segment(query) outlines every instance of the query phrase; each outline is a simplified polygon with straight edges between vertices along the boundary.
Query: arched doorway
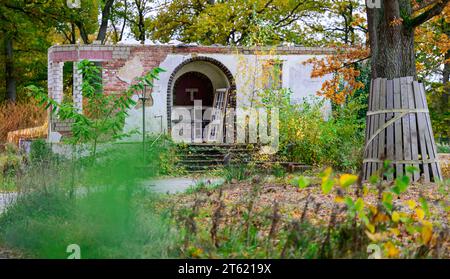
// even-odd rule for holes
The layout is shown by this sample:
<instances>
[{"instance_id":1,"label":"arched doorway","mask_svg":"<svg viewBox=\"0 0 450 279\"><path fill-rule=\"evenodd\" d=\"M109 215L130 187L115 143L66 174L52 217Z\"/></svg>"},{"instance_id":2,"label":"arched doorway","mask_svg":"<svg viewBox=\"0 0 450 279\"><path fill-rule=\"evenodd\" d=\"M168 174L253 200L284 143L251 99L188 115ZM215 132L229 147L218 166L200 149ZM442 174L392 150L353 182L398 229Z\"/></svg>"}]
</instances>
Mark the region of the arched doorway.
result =
<instances>
[{"instance_id":1,"label":"arched doorway","mask_svg":"<svg viewBox=\"0 0 450 279\"><path fill-rule=\"evenodd\" d=\"M213 105L214 89L213 85L210 79L205 75L199 72L187 72L179 77L176 81L173 90L174 94L173 99L173 106L194 106L194 100L202 100L202 105L210 107Z\"/></svg>"},{"instance_id":2,"label":"arched doorway","mask_svg":"<svg viewBox=\"0 0 450 279\"><path fill-rule=\"evenodd\" d=\"M235 108L236 103L235 92L235 82L230 70L220 62L212 58L206 57L195 57L185 61L175 68L170 77L168 85L167 100L167 120L169 131L171 134L173 125L179 122L179 119L172 119L172 109L183 108L190 110L192 119L197 118L194 115L194 101L201 101L203 111L208 115L207 109L212 108L217 97L218 92L227 92L227 101L222 106L225 111L231 108ZM202 133L206 131L205 127L209 124L210 120L204 120L201 125ZM194 124L195 129L199 130L198 124ZM192 141L195 141L193 136Z\"/></svg>"}]
</instances>

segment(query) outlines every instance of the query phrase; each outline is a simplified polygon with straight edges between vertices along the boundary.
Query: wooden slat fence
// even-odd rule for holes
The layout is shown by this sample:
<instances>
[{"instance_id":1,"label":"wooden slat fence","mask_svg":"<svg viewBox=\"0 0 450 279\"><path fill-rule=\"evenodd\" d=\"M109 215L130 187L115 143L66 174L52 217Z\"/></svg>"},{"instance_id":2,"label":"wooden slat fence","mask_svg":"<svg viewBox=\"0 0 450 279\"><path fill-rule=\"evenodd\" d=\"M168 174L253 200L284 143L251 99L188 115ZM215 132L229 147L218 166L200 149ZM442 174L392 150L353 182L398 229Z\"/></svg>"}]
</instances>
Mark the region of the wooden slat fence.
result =
<instances>
[{"instance_id":1,"label":"wooden slat fence","mask_svg":"<svg viewBox=\"0 0 450 279\"><path fill-rule=\"evenodd\" d=\"M366 141L363 164L364 180L369 179L373 175L378 175L384 160L390 160L394 166L394 178L407 174L413 181L417 181L421 178L426 182L442 179L442 175L437 157L437 152L433 134L423 85L411 77L403 77L391 80L380 78L371 81L371 91L367 116ZM412 165L419 170L413 174L406 173L405 168Z\"/></svg>"}]
</instances>

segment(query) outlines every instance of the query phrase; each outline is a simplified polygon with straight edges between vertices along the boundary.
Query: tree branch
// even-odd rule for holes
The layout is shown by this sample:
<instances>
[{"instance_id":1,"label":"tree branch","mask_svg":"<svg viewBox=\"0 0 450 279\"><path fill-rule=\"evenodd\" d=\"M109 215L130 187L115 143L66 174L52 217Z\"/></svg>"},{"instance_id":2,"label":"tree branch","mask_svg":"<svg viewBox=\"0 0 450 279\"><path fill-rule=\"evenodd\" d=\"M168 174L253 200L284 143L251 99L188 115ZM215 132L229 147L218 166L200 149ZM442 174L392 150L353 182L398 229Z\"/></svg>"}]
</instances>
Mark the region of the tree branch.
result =
<instances>
[{"instance_id":1,"label":"tree branch","mask_svg":"<svg viewBox=\"0 0 450 279\"><path fill-rule=\"evenodd\" d=\"M409 27L414 28L422 24L435 16L439 15L449 2L450 0L440 0L442 1L435 4L435 5L426 11L417 16L412 19L407 23Z\"/></svg>"},{"instance_id":2,"label":"tree branch","mask_svg":"<svg viewBox=\"0 0 450 279\"><path fill-rule=\"evenodd\" d=\"M413 12L416 12L428 7L437 2L442 1L440 0L423 0L423 1L419 3L418 2L416 7L413 7Z\"/></svg>"},{"instance_id":3,"label":"tree branch","mask_svg":"<svg viewBox=\"0 0 450 279\"><path fill-rule=\"evenodd\" d=\"M285 17L281 19L277 22L276 21L275 26L278 26L279 25L290 18L297 10L298 8L304 4L303 0L302 2L297 3L296 7L295 5L294 7Z\"/></svg>"},{"instance_id":4,"label":"tree branch","mask_svg":"<svg viewBox=\"0 0 450 279\"><path fill-rule=\"evenodd\" d=\"M366 60L372 57L371 56L370 54L369 56L362 58L359 59L351 62L349 63L344 63L343 66L342 66L338 68L333 70L336 72L341 69L354 65L358 63Z\"/></svg>"}]
</instances>

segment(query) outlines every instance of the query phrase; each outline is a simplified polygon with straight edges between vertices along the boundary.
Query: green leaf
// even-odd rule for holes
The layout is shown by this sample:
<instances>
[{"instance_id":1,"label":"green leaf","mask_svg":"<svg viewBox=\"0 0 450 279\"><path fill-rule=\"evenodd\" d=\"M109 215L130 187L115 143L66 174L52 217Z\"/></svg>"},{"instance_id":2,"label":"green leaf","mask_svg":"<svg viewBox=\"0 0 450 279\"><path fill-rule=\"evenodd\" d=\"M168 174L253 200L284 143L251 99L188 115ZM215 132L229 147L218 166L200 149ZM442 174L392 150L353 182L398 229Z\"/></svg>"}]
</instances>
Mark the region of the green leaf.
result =
<instances>
[{"instance_id":1,"label":"green leaf","mask_svg":"<svg viewBox=\"0 0 450 279\"><path fill-rule=\"evenodd\" d=\"M379 179L378 175L374 175L376 174L372 175L371 175L369 179L369 182L372 184L377 184L379 180Z\"/></svg>"},{"instance_id":2,"label":"green leaf","mask_svg":"<svg viewBox=\"0 0 450 279\"><path fill-rule=\"evenodd\" d=\"M425 198L424 197L420 197L419 200L419 201L421 204L421 206L424 211L427 217L428 216L430 215L429 208L428 204Z\"/></svg>"},{"instance_id":3,"label":"green leaf","mask_svg":"<svg viewBox=\"0 0 450 279\"><path fill-rule=\"evenodd\" d=\"M342 174L339 179L340 185L344 188L346 188L353 184L358 180L358 176L349 174Z\"/></svg>"},{"instance_id":4,"label":"green leaf","mask_svg":"<svg viewBox=\"0 0 450 279\"><path fill-rule=\"evenodd\" d=\"M382 203L384 207L389 211L387 212L391 212L393 208L393 202L392 204L393 199L393 195L392 194L388 192L384 192L383 195Z\"/></svg>"},{"instance_id":5,"label":"green leaf","mask_svg":"<svg viewBox=\"0 0 450 279\"><path fill-rule=\"evenodd\" d=\"M360 212L358 215L364 223L365 225L369 225L370 223L370 221L366 214L364 212Z\"/></svg>"},{"instance_id":6,"label":"green leaf","mask_svg":"<svg viewBox=\"0 0 450 279\"><path fill-rule=\"evenodd\" d=\"M310 185L310 179L306 177L302 176L301 175L298 179L298 184L299 188L303 189Z\"/></svg>"},{"instance_id":7,"label":"green leaf","mask_svg":"<svg viewBox=\"0 0 450 279\"><path fill-rule=\"evenodd\" d=\"M322 191L325 195L326 194L330 193L334 184L333 180L331 179L327 179L323 181L321 185Z\"/></svg>"},{"instance_id":8,"label":"green leaf","mask_svg":"<svg viewBox=\"0 0 450 279\"><path fill-rule=\"evenodd\" d=\"M362 199L360 198L359 197L355 203L355 210L358 212L362 211L364 208L364 203Z\"/></svg>"},{"instance_id":9,"label":"green leaf","mask_svg":"<svg viewBox=\"0 0 450 279\"><path fill-rule=\"evenodd\" d=\"M353 200L349 197L345 197L344 201L347 206L349 209L353 209L354 208L354 204Z\"/></svg>"},{"instance_id":10,"label":"green leaf","mask_svg":"<svg viewBox=\"0 0 450 279\"><path fill-rule=\"evenodd\" d=\"M406 166L405 169L406 172L411 174L415 174L414 173L419 171L419 169L417 167L413 166Z\"/></svg>"},{"instance_id":11,"label":"green leaf","mask_svg":"<svg viewBox=\"0 0 450 279\"><path fill-rule=\"evenodd\" d=\"M392 187L391 191L396 194L399 195L400 195L401 191L400 193L400 190L398 186L393 186L395 187Z\"/></svg>"},{"instance_id":12,"label":"green leaf","mask_svg":"<svg viewBox=\"0 0 450 279\"><path fill-rule=\"evenodd\" d=\"M397 177L395 181L395 185L392 189L392 191L398 195L406 191L410 182L410 178L408 176L404 175L404 176L398 178Z\"/></svg>"}]
</instances>

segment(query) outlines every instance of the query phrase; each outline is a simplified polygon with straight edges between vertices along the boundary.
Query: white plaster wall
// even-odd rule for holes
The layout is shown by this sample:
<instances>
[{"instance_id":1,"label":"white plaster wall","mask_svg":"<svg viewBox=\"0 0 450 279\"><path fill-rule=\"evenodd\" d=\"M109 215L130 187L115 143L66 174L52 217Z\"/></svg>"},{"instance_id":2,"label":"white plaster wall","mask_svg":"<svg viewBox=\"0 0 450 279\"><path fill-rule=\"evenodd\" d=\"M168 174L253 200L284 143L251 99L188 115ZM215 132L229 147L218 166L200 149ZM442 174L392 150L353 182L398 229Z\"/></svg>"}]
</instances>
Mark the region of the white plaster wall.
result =
<instances>
[{"instance_id":1,"label":"white plaster wall","mask_svg":"<svg viewBox=\"0 0 450 279\"><path fill-rule=\"evenodd\" d=\"M167 87L170 76L175 68L184 61L183 56L175 56L169 55L159 66L167 71L159 74L159 80L154 81L154 87L152 93L153 102L154 102L152 107L146 107L146 113L145 117L146 125L146 129L149 134L158 134L161 132L167 132L167 112L166 108L167 104ZM138 109L134 108L127 112L129 114L125 122L124 131L129 132L135 129L142 130L142 108ZM123 140L137 141L141 140L141 135L134 135L129 138ZM135 102L138 97L135 95Z\"/></svg>"},{"instance_id":2,"label":"white plaster wall","mask_svg":"<svg viewBox=\"0 0 450 279\"><path fill-rule=\"evenodd\" d=\"M200 54L196 55L213 58L225 65L233 75L235 79L237 91L237 107L246 107L250 106L253 91L257 88L252 84L254 69L261 69L262 61L275 58L272 56L238 55L226 54ZM305 97L316 96L316 92L321 88L323 82L331 76L327 76L322 78L311 79L310 75L312 68L310 65L303 65L303 62L315 56L309 55L278 55L277 58L283 61L283 68L282 83L284 88L289 88L293 91L292 102L301 102ZM192 58L191 54L186 55L182 54L169 54L166 58L159 66L167 71L160 74L160 79L155 84L152 95L154 102L153 107L146 107L146 125L148 133L157 134L163 131L167 131L167 89L170 76L177 66L186 60ZM210 77L215 88L221 88L224 75L221 75L216 67L206 67L207 62L193 62L183 67L175 77L173 81L182 74L191 70L195 70L203 73ZM135 129L142 130L142 108L131 110L125 124L125 133ZM323 111L326 118L331 112L331 104L327 101ZM127 140L140 140L142 135L135 135ZM161 118L157 116L162 116L162 127L161 124Z\"/></svg>"},{"instance_id":3,"label":"white plaster wall","mask_svg":"<svg viewBox=\"0 0 450 279\"><path fill-rule=\"evenodd\" d=\"M321 78L311 78L312 65L308 64L304 65L303 62L315 56L308 55L297 55L294 59L290 59L286 56L284 56L285 61L283 67L283 87L290 88L293 92L291 102L296 103L301 103L306 98L313 97L322 98L317 96L316 92L321 89L323 82L332 77L330 74ZM323 109L325 119L329 117L331 113L331 102L326 100Z\"/></svg>"}]
</instances>

